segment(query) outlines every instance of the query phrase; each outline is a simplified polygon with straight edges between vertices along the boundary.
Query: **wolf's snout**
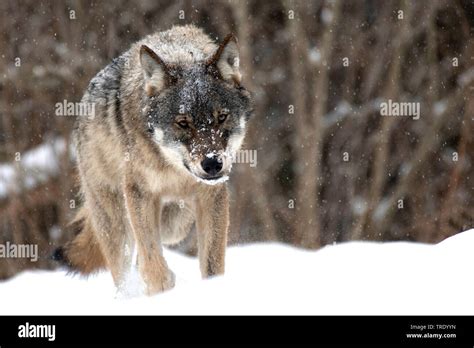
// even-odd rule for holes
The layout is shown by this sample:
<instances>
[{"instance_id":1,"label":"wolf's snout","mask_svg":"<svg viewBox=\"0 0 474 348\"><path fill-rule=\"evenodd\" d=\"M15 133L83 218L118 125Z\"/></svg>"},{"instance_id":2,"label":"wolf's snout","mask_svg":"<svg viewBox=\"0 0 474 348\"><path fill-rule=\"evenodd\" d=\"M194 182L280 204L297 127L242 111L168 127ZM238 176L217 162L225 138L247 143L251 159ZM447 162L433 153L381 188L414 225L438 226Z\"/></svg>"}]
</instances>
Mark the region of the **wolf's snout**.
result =
<instances>
[{"instance_id":1,"label":"wolf's snout","mask_svg":"<svg viewBox=\"0 0 474 348\"><path fill-rule=\"evenodd\" d=\"M213 156L211 157L206 157L201 163L201 165L204 171L211 176L215 176L222 170L223 166L222 160L217 156Z\"/></svg>"}]
</instances>

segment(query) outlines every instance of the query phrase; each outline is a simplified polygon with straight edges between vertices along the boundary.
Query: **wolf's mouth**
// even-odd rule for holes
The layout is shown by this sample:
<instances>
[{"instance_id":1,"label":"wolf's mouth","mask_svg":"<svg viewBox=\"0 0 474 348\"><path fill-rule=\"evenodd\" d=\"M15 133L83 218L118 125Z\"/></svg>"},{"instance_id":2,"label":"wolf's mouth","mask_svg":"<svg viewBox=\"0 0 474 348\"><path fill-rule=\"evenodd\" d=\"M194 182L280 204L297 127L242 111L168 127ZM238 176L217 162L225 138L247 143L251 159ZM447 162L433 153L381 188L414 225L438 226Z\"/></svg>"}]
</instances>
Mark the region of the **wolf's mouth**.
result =
<instances>
[{"instance_id":1,"label":"wolf's mouth","mask_svg":"<svg viewBox=\"0 0 474 348\"><path fill-rule=\"evenodd\" d=\"M223 175L219 175L220 176L207 177L203 177L202 179L207 180L214 181L212 180L217 180L223 177L221 176Z\"/></svg>"},{"instance_id":2,"label":"wolf's mouth","mask_svg":"<svg viewBox=\"0 0 474 348\"><path fill-rule=\"evenodd\" d=\"M197 181L205 183L209 185L213 185L218 184L224 182L228 180L228 175L223 174L215 176L205 176L205 177L195 174L188 165L187 163L183 162L183 164L188 171Z\"/></svg>"},{"instance_id":3,"label":"wolf's mouth","mask_svg":"<svg viewBox=\"0 0 474 348\"><path fill-rule=\"evenodd\" d=\"M227 181L230 178L226 175L223 175L215 177L209 178L204 178L197 176L193 174L197 181L204 183L208 185L216 185Z\"/></svg>"}]
</instances>

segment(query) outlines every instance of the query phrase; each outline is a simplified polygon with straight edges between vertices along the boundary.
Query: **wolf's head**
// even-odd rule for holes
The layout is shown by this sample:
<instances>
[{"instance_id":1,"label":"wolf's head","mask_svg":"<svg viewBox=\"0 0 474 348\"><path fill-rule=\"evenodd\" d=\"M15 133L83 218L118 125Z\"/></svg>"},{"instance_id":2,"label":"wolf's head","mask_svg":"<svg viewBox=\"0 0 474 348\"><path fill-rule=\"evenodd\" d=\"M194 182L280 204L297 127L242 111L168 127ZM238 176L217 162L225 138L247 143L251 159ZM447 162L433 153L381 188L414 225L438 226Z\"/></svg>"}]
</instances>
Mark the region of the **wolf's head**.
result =
<instances>
[{"instance_id":1,"label":"wolf's head","mask_svg":"<svg viewBox=\"0 0 474 348\"><path fill-rule=\"evenodd\" d=\"M240 85L239 57L237 43L233 35L228 35L210 58L185 66L166 63L152 50L146 46L141 46L140 59L145 78L144 89L145 106L143 111L150 137L168 162L187 171L197 179L209 184L217 183L226 179L231 169L232 160L242 143L244 136L246 123L252 112L250 94Z\"/></svg>"}]
</instances>

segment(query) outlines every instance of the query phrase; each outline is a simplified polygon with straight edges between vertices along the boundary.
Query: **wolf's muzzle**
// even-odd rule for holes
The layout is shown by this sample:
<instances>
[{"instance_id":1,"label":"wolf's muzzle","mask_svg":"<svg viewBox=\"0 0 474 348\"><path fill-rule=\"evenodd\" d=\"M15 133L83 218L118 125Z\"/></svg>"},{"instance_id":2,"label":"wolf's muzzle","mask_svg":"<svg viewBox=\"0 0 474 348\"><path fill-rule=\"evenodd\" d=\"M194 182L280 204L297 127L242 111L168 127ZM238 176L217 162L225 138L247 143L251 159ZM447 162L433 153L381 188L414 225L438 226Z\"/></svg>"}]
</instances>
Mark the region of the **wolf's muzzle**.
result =
<instances>
[{"instance_id":1,"label":"wolf's muzzle","mask_svg":"<svg viewBox=\"0 0 474 348\"><path fill-rule=\"evenodd\" d=\"M201 162L201 166L205 173L209 175L211 178L214 177L222 170L223 166L222 159L221 159L217 156L213 156L211 157L207 157Z\"/></svg>"}]
</instances>

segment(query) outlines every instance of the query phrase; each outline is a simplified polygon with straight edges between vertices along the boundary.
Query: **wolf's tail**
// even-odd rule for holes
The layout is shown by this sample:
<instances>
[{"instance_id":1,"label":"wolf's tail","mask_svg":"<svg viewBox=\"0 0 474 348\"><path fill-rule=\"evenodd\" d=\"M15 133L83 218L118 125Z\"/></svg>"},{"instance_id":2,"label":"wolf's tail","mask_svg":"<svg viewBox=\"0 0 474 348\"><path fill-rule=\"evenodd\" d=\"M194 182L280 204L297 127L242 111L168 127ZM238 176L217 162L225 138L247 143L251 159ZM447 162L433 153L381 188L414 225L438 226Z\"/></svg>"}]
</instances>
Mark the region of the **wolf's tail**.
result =
<instances>
[{"instance_id":1,"label":"wolf's tail","mask_svg":"<svg viewBox=\"0 0 474 348\"><path fill-rule=\"evenodd\" d=\"M94 235L92 224L85 208L81 208L76 217L70 224L75 236L74 239L67 243L63 246L56 249L52 255L52 259L65 265L72 271L87 275L106 267L106 263L98 243Z\"/></svg>"}]
</instances>

